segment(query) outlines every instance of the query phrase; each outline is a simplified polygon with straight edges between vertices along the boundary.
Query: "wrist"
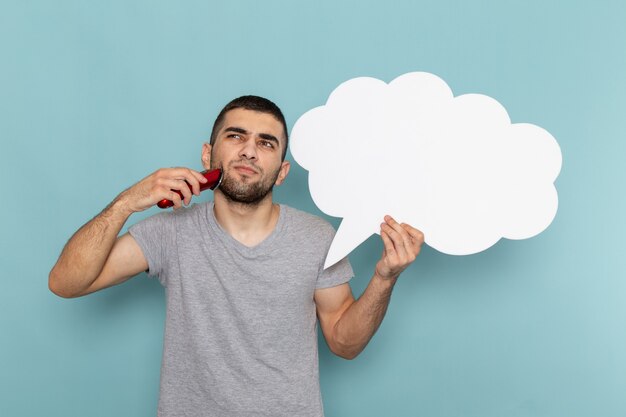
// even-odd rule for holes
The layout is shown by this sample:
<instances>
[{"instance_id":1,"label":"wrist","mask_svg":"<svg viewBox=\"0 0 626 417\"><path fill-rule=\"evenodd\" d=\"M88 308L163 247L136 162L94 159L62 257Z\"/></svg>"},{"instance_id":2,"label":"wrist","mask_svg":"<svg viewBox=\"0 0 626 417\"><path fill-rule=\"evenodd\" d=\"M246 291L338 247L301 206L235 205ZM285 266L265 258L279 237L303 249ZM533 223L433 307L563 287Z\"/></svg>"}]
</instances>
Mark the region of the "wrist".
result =
<instances>
[{"instance_id":1,"label":"wrist","mask_svg":"<svg viewBox=\"0 0 626 417\"><path fill-rule=\"evenodd\" d=\"M105 208L105 212L107 212L111 215L115 217L121 217L127 219L131 214L135 212L130 206L127 201L125 197L125 191L117 197Z\"/></svg>"},{"instance_id":2,"label":"wrist","mask_svg":"<svg viewBox=\"0 0 626 417\"><path fill-rule=\"evenodd\" d=\"M393 286L396 282L399 276L399 274L388 276L383 275L381 274L376 270L374 274L374 279L386 285L390 285Z\"/></svg>"}]
</instances>

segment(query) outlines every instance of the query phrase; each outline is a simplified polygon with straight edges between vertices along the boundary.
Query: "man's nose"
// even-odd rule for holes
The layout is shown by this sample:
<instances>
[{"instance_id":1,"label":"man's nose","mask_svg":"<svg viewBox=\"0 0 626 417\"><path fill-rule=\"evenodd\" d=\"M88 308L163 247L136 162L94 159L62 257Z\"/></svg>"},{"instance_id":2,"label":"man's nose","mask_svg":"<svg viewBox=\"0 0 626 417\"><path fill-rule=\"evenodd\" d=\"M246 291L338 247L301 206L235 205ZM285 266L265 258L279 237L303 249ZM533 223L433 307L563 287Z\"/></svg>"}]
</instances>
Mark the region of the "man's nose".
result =
<instances>
[{"instance_id":1,"label":"man's nose","mask_svg":"<svg viewBox=\"0 0 626 417\"><path fill-rule=\"evenodd\" d=\"M239 153L239 157L244 158L249 160L256 159L257 157L257 152L254 140L250 139L251 140L248 140L243 143Z\"/></svg>"}]
</instances>

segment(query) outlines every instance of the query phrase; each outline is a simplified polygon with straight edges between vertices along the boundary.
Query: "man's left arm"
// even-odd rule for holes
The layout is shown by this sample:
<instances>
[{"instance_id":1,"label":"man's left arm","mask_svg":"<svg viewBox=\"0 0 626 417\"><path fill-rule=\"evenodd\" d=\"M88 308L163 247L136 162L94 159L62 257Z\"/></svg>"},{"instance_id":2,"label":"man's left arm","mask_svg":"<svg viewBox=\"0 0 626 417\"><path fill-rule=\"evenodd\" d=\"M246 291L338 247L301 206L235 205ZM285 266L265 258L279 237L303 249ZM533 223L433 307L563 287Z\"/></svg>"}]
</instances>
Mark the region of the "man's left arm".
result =
<instances>
[{"instance_id":1,"label":"man's left arm","mask_svg":"<svg viewBox=\"0 0 626 417\"><path fill-rule=\"evenodd\" d=\"M383 319L387 309L393 288L401 272L413 262L419 253L424 240L423 234L418 230L406 224L399 224L389 216L385 216L385 222L381 224L381 235L384 245L383 255L376 265L375 272L366 289L358 300L354 299L349 284L343 284L335 287L316 290L314 295L321 328L329 347L333 353L347 359L353 359L363 350L378 328Z\"/></svg>"}]
</instances>

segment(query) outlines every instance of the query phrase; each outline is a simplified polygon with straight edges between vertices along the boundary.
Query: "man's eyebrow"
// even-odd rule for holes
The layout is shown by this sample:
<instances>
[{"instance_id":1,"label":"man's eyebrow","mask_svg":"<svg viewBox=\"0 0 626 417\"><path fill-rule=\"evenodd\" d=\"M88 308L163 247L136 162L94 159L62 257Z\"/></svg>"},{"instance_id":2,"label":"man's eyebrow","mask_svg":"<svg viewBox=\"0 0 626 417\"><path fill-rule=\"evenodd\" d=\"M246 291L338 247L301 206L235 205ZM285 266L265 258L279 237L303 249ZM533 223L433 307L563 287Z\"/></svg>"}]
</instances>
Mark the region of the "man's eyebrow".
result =
<instances>
[{"instance_id":1,"label":"man's eyebrow","mask_svg":"<svg viewBox=\"0 0 626 417\"><path fill-rule=\"evenodd\" d=\"M223 131L226 132L233 132L243 134L247 134L248 132L244 129L237 127L228 127Z\"/></svg>"},{"instance_id":2,"label":"man's eyebrow","mask_svg":"<svg viewBox=\"0 0 626 417\"><path fill-rule=\"evenodd\" d=\"M232 126L225 128L224 132L232 132L246 135L250 133L243 128ZM270 134L266 133L261 133L260 132L259 137L265 140L268 140L276 143L277 146L281 145L280 144L279 140L274 136Z\"/></svg>"}]
</instances>

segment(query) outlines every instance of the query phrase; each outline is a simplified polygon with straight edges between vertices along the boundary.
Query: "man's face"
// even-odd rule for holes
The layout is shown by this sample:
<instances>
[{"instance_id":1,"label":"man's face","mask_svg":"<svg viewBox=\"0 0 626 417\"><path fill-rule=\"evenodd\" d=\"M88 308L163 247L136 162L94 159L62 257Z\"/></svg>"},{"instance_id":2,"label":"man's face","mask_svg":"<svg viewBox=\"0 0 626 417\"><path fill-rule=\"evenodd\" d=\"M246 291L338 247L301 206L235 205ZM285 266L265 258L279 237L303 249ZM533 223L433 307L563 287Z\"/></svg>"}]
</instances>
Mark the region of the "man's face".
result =
<instances>
[{"instance_id":1,"label":"man's face","mask_svg":"<svg viewBox=\"0 0 626 417\"><path fill-rule=\"evenodd\" d=\"M286 144L286 139L283 134L283 126L273 115L244 109L233 109L226 114L213 146L205 145L203 149L203 161L207 169L222 168L224 177L218 189L231 201L246 204L257 204L271 192L274 185L278 185L283 182L289 170L289 161L281 162L283 148Z\"/></svg>"}]
</instances>

